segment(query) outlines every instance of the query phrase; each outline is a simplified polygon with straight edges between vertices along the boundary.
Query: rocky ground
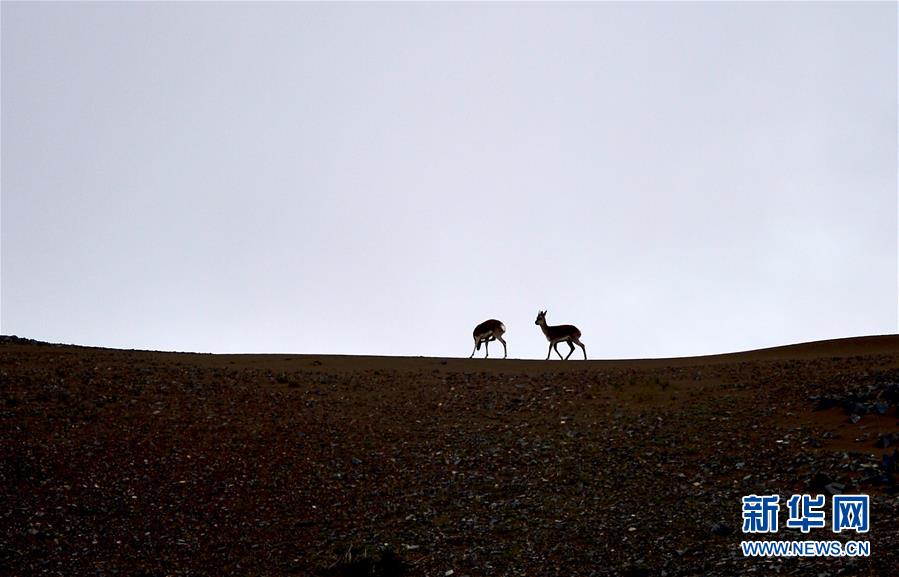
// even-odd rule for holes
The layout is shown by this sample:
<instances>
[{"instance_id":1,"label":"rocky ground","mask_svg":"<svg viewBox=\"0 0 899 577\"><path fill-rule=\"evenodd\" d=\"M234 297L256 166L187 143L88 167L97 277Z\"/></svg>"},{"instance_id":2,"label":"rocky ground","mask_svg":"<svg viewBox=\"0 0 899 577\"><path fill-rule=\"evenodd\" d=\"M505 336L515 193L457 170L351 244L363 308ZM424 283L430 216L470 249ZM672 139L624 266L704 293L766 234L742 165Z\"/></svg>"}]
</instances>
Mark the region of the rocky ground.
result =
<instances>
[{"instance_id":1,"label":"rocky ground","mask_svg":"<svg viewBox=\"0 0 899 577\"><path fill-rule=\"evenodd\" d=\"M284 355L203 355L111 350L51 345L5 336L0 343L0 575L184 575L435 576L746 575L896 575L899 558L899 495L896 484L899 435L899 336L850 339L717 357L632 361L520 361ZM781 526L777 539L869 539L873 550L869 558L754 560L741 556L741 497L751 493L788 495L802 493L870 493L872 530L864 536L819 529L806 536Z\"/></svg>"}]
</instances>

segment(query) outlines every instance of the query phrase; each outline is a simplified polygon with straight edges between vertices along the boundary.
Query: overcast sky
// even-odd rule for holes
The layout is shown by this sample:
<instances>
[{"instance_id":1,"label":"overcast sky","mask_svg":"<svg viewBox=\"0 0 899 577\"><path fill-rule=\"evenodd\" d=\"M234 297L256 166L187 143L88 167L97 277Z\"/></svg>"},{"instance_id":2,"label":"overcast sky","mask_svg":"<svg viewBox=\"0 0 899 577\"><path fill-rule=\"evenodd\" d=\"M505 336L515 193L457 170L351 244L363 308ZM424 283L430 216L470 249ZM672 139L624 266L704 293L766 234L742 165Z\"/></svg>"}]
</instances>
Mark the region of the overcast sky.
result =
<instances>
[{"instance_id":1,"label":"overcast sky","mask_svg":"<svg viewBox=\"0 0 899 577\"><path fill-rule=\"evenodd\" d=\"M505 321L511 357L544 358L547 344L534 321L538 309L548 309L549 324L576 323L592 358L692 355L897 330L897 7L895 3L306 4L290 3L2 3L2 333L58 342L165 350L469 356L473 326L491 316Z\"/></svg>"}]
</instances>

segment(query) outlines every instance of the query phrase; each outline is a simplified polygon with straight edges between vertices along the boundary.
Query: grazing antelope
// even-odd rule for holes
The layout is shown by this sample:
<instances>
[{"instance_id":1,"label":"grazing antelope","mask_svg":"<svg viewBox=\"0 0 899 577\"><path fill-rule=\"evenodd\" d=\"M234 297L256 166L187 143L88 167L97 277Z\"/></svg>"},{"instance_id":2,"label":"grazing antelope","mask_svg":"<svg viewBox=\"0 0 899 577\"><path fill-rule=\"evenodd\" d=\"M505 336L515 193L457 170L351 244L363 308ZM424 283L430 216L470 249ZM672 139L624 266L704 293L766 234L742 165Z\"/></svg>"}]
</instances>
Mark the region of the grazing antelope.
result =
<instances>
[{"instance_id":1,"label":"grazing antelope","mask_svg":"<svg viewBox=\"0 0 899 577\"><path fill-rule=\"evenodd\" d=\"M494 319L490 319L476 326L473 332L473 336L475 343L475 347L470 358L472 358L476 350L479 350L482 342L485 344L485 358L489 357L489 352L488 345L491 340L498 340L503 344L504 350L504 358L506 358L507 349L506 348L506 343L502 336L505 332L505 327L502 322Z\"/></svg>"},{"instance_id":2,"label":"grazing antelope","mask_svg":"<svg viewBox=\"0 0 899 577\"><path fill-rule=\"evenodd\" d=\"M572 325L563 325L551 326L547 325L545 317L547 311L539 311L535 323L540 326L549 343L550 343L546 360L549 360L552 350L555 350L561 360L562 356L557 349L558 342L567 342L571 348L564 360L568 359L575 349L574 344L576 344L582 348L585 360L587 359L586 350L584 344L579 341L581 334L579 329Z\"/></svg>"}]
</instances>

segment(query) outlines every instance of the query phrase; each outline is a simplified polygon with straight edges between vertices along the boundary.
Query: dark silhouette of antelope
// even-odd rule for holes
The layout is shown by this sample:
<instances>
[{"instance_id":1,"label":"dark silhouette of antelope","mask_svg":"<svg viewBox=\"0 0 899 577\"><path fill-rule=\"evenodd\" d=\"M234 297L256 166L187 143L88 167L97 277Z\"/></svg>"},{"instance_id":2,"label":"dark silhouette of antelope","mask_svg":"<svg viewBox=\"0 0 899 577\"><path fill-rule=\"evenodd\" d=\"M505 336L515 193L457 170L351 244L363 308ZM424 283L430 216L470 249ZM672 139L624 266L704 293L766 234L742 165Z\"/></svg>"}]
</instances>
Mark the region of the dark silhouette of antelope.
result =
<instances>
[{"instance_id":1,"label":"dark silhouette of antelope","mask_svg":"<svg viewBox=\"0 0 899 577\"><path fill-rule=\"evenodd\" d=\"M558 342L566 342L570 345L570 350L567 356L562 360L567 360L575 350L574 343L582 348L585 360L587 359L586 350L584 344L580 342L581 331L576 327L572 325L563 325L551 326L547 325L545 317L547 311L539 311L535 323L540 326L549 343L550 343L546 360L549 360L552 350L555 350L561 359L563 358L557 347Z\"/></svg>"},{"instance_id":2,"label":"dark silhouette of antelope","mask_svg":"<svg viewBox=\"0 0 899 577\"><path fill-rule=\"evenodd\" d=\"M504 348L504 354L503 358L506 358L507 350L505 341L502 337L506 329L501 321L494 319L490 319L476 326L473 332L473 336L475 343L475 347L470 357L471 359L475 352L480 349L481 343L484 343L485 349L485 359L489 356L488 343L493 340L499 340L502 344Z\"/></svg>"}]
</instances>

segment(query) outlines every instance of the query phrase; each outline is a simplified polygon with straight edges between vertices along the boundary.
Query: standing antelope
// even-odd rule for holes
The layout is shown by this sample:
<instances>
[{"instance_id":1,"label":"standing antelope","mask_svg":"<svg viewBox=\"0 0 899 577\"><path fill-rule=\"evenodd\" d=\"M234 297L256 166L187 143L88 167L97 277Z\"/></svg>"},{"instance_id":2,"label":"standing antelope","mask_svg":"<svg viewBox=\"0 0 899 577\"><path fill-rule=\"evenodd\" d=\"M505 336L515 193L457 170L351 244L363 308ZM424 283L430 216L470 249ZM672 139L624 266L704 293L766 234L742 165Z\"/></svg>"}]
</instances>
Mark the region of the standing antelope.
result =
<instances>
[{"instance_id":1,"label":"standing antelope","mask_svg":"<svg viewBox=\"0 0 899 577\"><path fill-rule=\"evenodd\" d=\"M489 357L489 352L488 345L491 340L498 340L503 344L504 350L504 358L506 358L506 343L502 336L505 332L505 327L502 322L494 319L490 319L476 326L473 332L473 336L475 343L475 347L470 358L472 358L476 350L479 350L482 342L485 344L485 358Z\"/></svg>"},{"instance_id":2,"label":"standing antelope","mask_svg":"<svg viewBox=\"0 0 899 577\"><path fill-rule=\"evenodd\" d=\"M563 325L551 326L547 325L545 317L547 311L539 311L535 323L540 326L549 343L550 343L546 360L549 360L552 350L555 350L561 360L562 356L557 349L558 342L567 342L571 348L564 360L568 359L575 349L574 344L576 344L582 348L585 360L587 359L586 350L584 344L580 342L581 331L573 325Z\"/></svg>"}]
</instances>

